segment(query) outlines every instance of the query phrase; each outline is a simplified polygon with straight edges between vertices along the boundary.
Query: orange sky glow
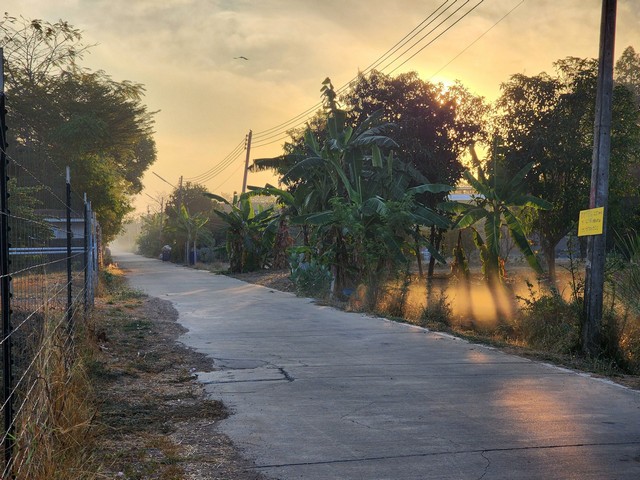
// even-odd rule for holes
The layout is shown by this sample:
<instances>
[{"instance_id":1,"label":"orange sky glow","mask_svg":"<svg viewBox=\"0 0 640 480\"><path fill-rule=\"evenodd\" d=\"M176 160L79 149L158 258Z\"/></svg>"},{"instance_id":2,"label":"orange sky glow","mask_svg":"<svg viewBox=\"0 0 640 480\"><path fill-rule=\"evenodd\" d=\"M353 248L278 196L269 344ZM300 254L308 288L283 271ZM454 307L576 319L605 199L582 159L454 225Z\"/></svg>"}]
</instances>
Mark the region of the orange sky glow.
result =
<instances>
[{"instance_id":1,"label":"orange sky glow","mask_svg":"<svg viewBox=\"0 0 640 480\"><path fill-rule=\"evenodd\" d=\"M180 175L186 180L206 178L204 184L211 192L226 195L241 189L244 160L244 149L236 149L251 128L255 134L251 158L268 157L280 154L286 128L304 122L304 115L296 122L277 128L320 102L320 82L328 75L338 88L377 60L438 9L447 11L425 30L379 65L386 74L418 70L422 79L450 83L457 79L470 89L492 101L498 96L500 84L516 73L531 75L553 70L553 61L569 56L597 57L601 0L405 0L391 4L386 0L87 0L3 0L3 10L12 15L54 21L62 18L83 31L86 44L97 44L81 63L88 68L104 70L116 80L131 80L146 85L145 102L151 111L160 110L156 117L157 160L144 177L145 192L136 199L137 211L156 210L159 204L153 201L169 194L172 189L151 171L177 186ZM640 52L640 1L618 0L617 57L628 44ZM274 179L267 173L249 173L249 185L261 185ZM433 32L405 54L401 53L433 28Z\"/></svg>"}]
</instances>

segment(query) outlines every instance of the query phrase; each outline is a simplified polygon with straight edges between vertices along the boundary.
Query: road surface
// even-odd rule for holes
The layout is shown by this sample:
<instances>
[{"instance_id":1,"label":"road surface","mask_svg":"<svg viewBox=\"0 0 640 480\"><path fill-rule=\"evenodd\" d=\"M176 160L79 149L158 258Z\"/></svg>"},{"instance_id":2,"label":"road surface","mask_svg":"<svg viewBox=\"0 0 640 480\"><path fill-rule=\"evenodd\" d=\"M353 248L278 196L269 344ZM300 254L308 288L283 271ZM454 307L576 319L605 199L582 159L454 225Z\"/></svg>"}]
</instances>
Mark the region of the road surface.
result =
<instances>
[{"instance_id":1,"label":"road surface","mask_svg":"<svg viewBox=\"0 0 640 480\"><path fill-rule=\"evenodd\" d=\"M198 375L211 397L222 400L234 413L220 427L267 477L282 479L390 479L397 480L420 479L598 479L640 479L640 393L621 386L408 325L316 305L312 301L229 278L127 254L116 254L116 261L126 270L132 286L154 296L172 301L179 314L179 322L189 330L180 341L212 357L218 370Z\"/></svg>"}]
</instances>

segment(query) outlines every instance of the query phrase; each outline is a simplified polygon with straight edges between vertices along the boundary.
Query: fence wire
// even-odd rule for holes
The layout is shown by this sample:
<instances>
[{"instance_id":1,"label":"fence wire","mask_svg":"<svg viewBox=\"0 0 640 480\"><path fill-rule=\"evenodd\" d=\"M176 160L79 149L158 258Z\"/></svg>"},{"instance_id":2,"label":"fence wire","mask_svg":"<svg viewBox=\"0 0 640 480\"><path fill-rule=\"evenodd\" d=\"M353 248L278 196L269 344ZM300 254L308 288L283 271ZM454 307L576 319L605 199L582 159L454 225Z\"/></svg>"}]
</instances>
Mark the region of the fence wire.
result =
<instances>
[{"instance_id":1,"label":"fence wire","mask_svg":"<svg viewBox=\"0 0 640 480\"><path fill-rule=\"evenodd\" d=\"M3 386L2 413L5 421L1 439L5 459L0 478L32 479L32 459L41 455L36 450L48 444L46 437L54 434L56 392L60 392L69 380L75 354L74 333L92 306L97 278L99 228L88 201L73 191L72 171L70 181L68 172L51 170L46 158L26 149L20 150L13 156L3 147L3 153L8 166L8 210L0 213L8 224L8 243L0 245L0 249L9 259L8 271L0 273L0 281L10 281L10 294L2 300L2 309L9 312L9 324L4 326L0 344L3 350L2 381Z\"/></svg>"}]
</instances>

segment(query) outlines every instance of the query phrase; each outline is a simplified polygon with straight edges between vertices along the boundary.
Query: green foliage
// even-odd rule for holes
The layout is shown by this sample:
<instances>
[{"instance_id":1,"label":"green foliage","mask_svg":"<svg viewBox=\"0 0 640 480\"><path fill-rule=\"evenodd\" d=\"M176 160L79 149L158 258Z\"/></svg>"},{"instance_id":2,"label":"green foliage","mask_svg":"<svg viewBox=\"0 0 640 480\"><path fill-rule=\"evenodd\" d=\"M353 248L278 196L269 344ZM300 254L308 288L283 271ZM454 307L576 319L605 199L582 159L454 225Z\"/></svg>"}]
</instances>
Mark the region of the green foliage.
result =
<instances>
[{"instance_id":1,"label":"green foliage","mask_svg":"<svg viewBox=\"0 0 640 480\"><path fill-rule=\"evenodd\" d=\"M163 220L163 213L155 213L157 214L146 215L141 217L141 231L139 235L136 239L136 243L139 253L150 258L156 258L160 255L163 245L164 245L162 232Z\"/></svg>"},{"instance_id":2,"label":"green foliage","mask_svg":"<svg viewBox=\"0 0 640 480\"><path fill-rule=\"evenodd\" d=\"M361 74L343 97L351 125L358 125L378 111L382 120L392 125L392 135L397 144L395 151L398 158L412 169L412 185L427 183L442 183L455 185L464 171L461 158L468 145L485 137L483 129L488 108L481 98L472 96L459 82L448 88L419 79L417 72L401 74L394 78L374 70L366 75ZM431 206L443 200L443 196L424 196L421 201L431 200Z\"/></svg>"},{"instance_id":3,"label":"green foliage","mask_svg":"<svg viewBox=\"0 0 640 480\"><path fill-rule=\"evenodd\" d=\"M443 327L447 327L451 326L451 322L453 317L453 313L451 305L447 296L444 292L440 292L438 296L432 297L423 310L420 317L420 324L426 327L430 326Z\"/></svg>"},{"instance_id":4,"label":"green foliage","mask_svg":"<svg viewBox=\"0 0 640 480\"><path fill-rule=\"evenodd\" d=\"M529 283L529 298L520 298L524 305L515 323L516 334L526 342L528 346L554 353L572 353L578 351L580 346L581 303L568 303L556 292L536 294Z\"/></svg>"},{"instance_id":5,"label":"green foliage","mask_svg":"<svg viewBox=\"0 0 640 480\"><path fill-rule=\"evenodd\" d=\"M502 139L502 166L513 174L528 164L532 164L531 172L525 179L529 193L553 203L553 208L539 211L533 218L533 226L539 234L551 277L555 277L555 247L569 233L577 219L580 210L588 207L594 130L593 125L597 77L597 60L569 57L555 63L557 74L552 76L544 73L535 76L515 75L502 85L502 95L497 102L498 112L495 124ZM638 202L631 201L631 197L638 195L638 178L630 174L630 169L637 164L640 150L640 110L632 92L637 91L637 68L640 63L632 50L626 50L618 64L616 73L619 81L614 88L611 139L610 187L608 216L608 227L621 232L640 219Z\"/></svg>"},{"instance_id":6,"label":"green foliage","mask_svg":"<svg viewBox=\"0 0 640 480\"><path fill-rule=\"evenodd\" d=\"M615 286L616 292L626 307L632 310L636 315L640 315L640 235L634 232L623 236L618 236L617 243L617 248L621 256L621 260L617 265L617 270L613 275L612 282Z\"/></svg>"},{"instance_id":7,"label":"green foliage","mask_svg":"<svg viewBox=\"0 0 640 480\"><path fill-rule=\"evenodd\" d=\"M64 187L64 166L71 166L72 188L81 196L86 193L101 225L103 237L107 243L120 231L125 215L132 211L131 197L142 190L141 178L144 172L157 159L153 137L153 116L141 102L144 90L142 85L126 81L116 82L102 71L92 72L79 67L78 62L89 47L82 44L82 33L64 21L53 23L37 20L16 19L5 14L0 23L0 45L4 47L7 77L6 88L11 100L8 116L11 155L21 166L54 191ZM52 203L45 188L41 196L47 206ZM23 187L37 186L25 177Z\"/></svg>"},{"instance_id":8,"label":"green foliage","mask_svg":"<svg viewBox=\"0 0 640 480\"><path fill-rule=\"evenodd\" d=\"M327 110L326 136L322 144L309 129L305 135L306 156L297 153L293 166L283 177L284 184L295 185L289 202L301 206L297 210L298 214L292 217L293 223L314 227L313 241L317 246L319 255L329 258L334 272L334 295L339 295L343 288L365 283L369 286L368 292L376 292L375 285L381 284L388 275L392 275L407 262L405 243L415 237L415 225L428 225L449 226L447 221L422 204L416 202L414 198L426 192L440 193L451 189L447 185L421 184L411 187L409 175L401 162L397 161L390 151L398 145L385 134L390 127L389 123L380 123L381 112L375 113L356 126L348 125L346 112L338 108L336 98L330 81L325 81L322 89Z\"/></svg>"},{"instance_id":9,"label":"green foliage","mask_svg":"<svg viewBox=\"0 0 640 480\"><path fill-rule=\"evenodd\" d=\"M501 280L504 276L504 260L501 256L500 243L503 224L507 229L509 234L529 264L536 272L541 273L542 269L526 237L525 230L519 218L523 208L546 209L552 207L548 202L524 193L526 186L524 179L533 165L528 164L513 176L509 175L499 164L495 157L492 165L493 169L489 175L479 166L477 178L467 171L464 176L469 183L478 193L471 204L448 202L441 204L441 208L458 214L456 228L466 228L471 227L480 221L484 221L484 240L474 228L474 239L480 251L485 278L490 281Z\"/></svg>"},{"instance_id":10,"label":"green foliage","mask_svg":"<svg viewBox=\"0 0 640 480\"><path fill-rule=\"evenodd\" d=\"M628 46L623 52L615 65L615 81L619 84L624 86L630 90L635 97L637 105L640 107L640 54L638 54L632 46Z\"/></svg>"},{"instance_id":11,"label":"green foliage","mask_svg":"<svg viewBox=\"0 0 640 480\"><path fill-rule=\"evenodd\" d=\"M294 284L298 295L319 298L323 298L329 295L331 281L331 273L328 267L322 263L320 259L312 255L311 250L307 247L299 247L290 249L290 255L289 259L291 271L290 278Z\"/></svg>"},{"instance_id":12,"label":"green foliage","mask_svg":"<svg viewBox=\"0 0 640 480\"><path fill-rule=\"evenodd\" d=\"M44 246L48 240L52 239L54 235L52 227L48 223L44 221L44 217L36 212L37 208L42 206L42 203L38 200L37 195L41 189L40 187L19 187L15 178L11 178L8 183L8 188L11 198L11 211L12 215L9 218L11 243L13 247L25 247Z\"/></svg>"},{"instance_id":13,"label":"green foliage","mask_svg":"<svg viewBox=\"0 0 640 480\"><path fill-rule=\"evenodd\" d=\"M427 237L419 227L404 236L413 241L412 249L407 249L405 239L401 240L403 255L426 245L433 254L432 259L445 260L436 253L448 224L436 207L445 198L449 189L420 189L423 185L440 184L453 185L459 180L463 170L461 159L468 144L486 138L483 126L489 109L482 98L473 96L459 83L447 88L420 80L415 72L392 77L373 70L366 76L361 74L344 96L338 97L329 79L323 82L321 92L324 98L324 112L319 112L304 130L291 130L292 141L285 145L285 154L276 158L256 160L257 169L272 168L283 175L281 180L295 197L300 216L332 210L330 199L337 195L356 203L367 202L367 207L382 214L386 201L402 201L405 193L414 186L412 214L416 215L417 225L427 226L430 231ZM333 166L328 161L331 154L337 162ZM339 101L345 104L344 111L340 108Z\"/></svg>"},{"instance_id":14,"label":"green foliage","mask_svg":"<svg viewBox=\"0 0 640 480\"><path fill-rule=\"evenodd\" d=\"M220 217L227 227L227 236L226 247L229 258L230 266L229 270L233 273L249 272L264 268L269 265L273 249L273 244L277 226L272 208L268 208L259 212L255 212L249 194L246 193L234 198L232 203L218 195L205 192L205 196L227 205L225 210L214 210L215 214Z\"/></svg>"}]
</instances>

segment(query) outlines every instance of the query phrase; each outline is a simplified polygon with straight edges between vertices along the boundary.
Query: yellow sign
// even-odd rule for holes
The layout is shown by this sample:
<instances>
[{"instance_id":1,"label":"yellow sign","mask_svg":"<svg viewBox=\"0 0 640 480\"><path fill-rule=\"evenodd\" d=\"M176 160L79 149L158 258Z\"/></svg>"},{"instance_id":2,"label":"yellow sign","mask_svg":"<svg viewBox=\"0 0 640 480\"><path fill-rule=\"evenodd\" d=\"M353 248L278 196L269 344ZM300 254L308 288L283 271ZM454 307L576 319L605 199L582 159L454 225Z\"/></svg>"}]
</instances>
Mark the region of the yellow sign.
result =
<instances>
[{"instance_id":1,"label":"yellow sign","mask_svg":"<svg viewBox=\"0 0 640 480\"><path fill-rule=\"evenodd\" d=\"M604 207L597 208L580 211L578 229L578 236L599 235L603 233L604 215Z\"/></svg>"}]
</instances>

